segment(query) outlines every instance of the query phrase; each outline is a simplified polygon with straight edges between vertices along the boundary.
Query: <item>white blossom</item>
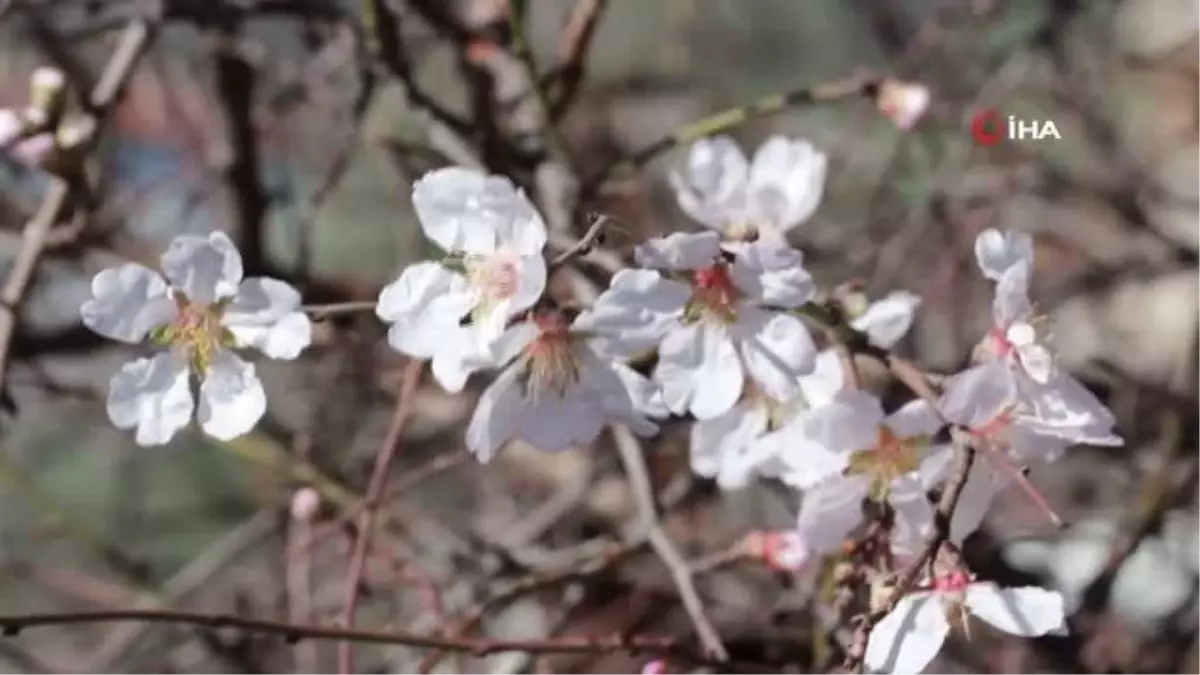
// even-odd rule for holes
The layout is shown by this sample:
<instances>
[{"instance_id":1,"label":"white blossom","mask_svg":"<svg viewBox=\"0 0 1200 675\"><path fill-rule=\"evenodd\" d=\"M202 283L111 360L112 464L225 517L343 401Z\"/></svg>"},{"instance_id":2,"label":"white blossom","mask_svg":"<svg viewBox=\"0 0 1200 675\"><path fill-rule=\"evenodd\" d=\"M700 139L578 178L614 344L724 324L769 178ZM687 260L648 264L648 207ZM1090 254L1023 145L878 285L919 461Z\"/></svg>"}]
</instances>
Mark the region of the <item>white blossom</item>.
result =
<instances>
[{"instance_id":1,"label":"white blossom","mask_svg":"<svg viewBox=\"0 0 1200 675\"><path fill-rule=\"evenodd\" d=\"M1011 365L1014 374L1032 379L1038 383L1045 384L1054 376L1055 364L1051 352L1042 342L1036 329L1033 308L1028 296L1030 265L1020 261L1006 270L996 285L996 292L993 302L993 327L975 351L977 358L1001 360Z\"/></svg>"},{"instance_id":2,"label":"white blossom","mask_svg":"<svg viewBox=\"0 0 1200 675\"><path fill-rule=\"evenodd\" d=\"M669 177L681 209L695 220L722 233L728 240L741 241L762 237L780 243L787 231L810 218L822 201L827 165L827 157L805 140L773 136L761 145L750 162L732 139L725 135L698 140L690 147L684 170L672 172Z\"/></svg>"},{"instance_id":3,"label":"white blossom","mask_svg":"<svg viewBox=\"0 0 1200 675\"><path fill-rule=\"evenodd\" d=\"M288 284L270 277L243 278L242 259L230 239L220 231L205 236L185 235L175 238L160 260L165 279L149 268L131 263L99 272L91 283L92 298L81 306L82 322L97 334L134 345L147 339L169 350L128 363L112 378L107 405L108 415L119 429L136 429L135 441L141 445L164 444L195 415L204 431L217 439L228 440L248 432L265 413L266 397L254 367L231 350L251 346L273 359L294 359L311 341L311 322L300 310L300 294ZM193 398L193 382L198 380L198 408Z\"/></svg>"},{"instance_id":4,"label":"white blossom","mask_svg":"<svg viewBox=\"0 0 1200 675\"><path fill-rule=\"evenodd\" d=\"M421 262L406 268L399 278L381 291L376 310L381 319L391 324L387 339L394 349L418 359L430 359L434 376L447 391L460 392L471 372L495 363L493 347L511 320L529 309L545 290L547 269L542 253L547 238L545 223L524 194L506 178L488 175L469 169L453 167L432 171L416 182L413 192L414 206L424 234L448 254L446 262Z\"/></svg>"},{"instance_id":5,"label":"white blossom","mask_svg":"<svg viewBox=\"0 0 1200 675\"><path fill-rule=\"evenodd\" d=\"M977 236L974 246L977 263L985 277L993 281L1000 281L1009 270L1023 264L1032 270L1034 262L1033 242L1031 236L1027 233L1016 231L1001 232L995 229L987 229Z\"/></svg>"},{"instance_id":6,"label":"white blossom","mask_svg":"<svg viewBox=\"0 0 1200 675\"><path fill-rule=\"evenodd\" d=\"M665 270L673 279L649 270L624 270L615 275L610 288L597 299L593 311L613 329L608 342L615 352L630 355L658 346L659 360L653 375L670 410L678 415L689 412L699 419L712 419L730 410L741 397L747 376L762 393L777 400L791 400L799 391L798 378L814 369L816 352L811 336L799 318L766 306L797 307L809 299L814 289L806 273L796 274L801 262L800 252L789 249L760 250L762 243L750 245L730 263L722 252L717 233L677 233L647 243L635 252L639 264Z\"/></svg>"},{"instance_id":7,"label":"white blossom","mask_svg":"<svg viewBox=\"0 0 1200 675\"><path fill-rule=\"evenodd\" d=\"M966 573L956 572L934 580L932 590L911 592L900 599L892 610L874 627L869 635L864 661L868 668L877 673L906 674L923 672L939 651L954 624L967 632L968 612L1003 632L1024 637L1066 633L1063 599L1059 593L1036 587L1002 588L991 582L974 582Z\"/></svg>"},{"instance_id":8,"label":"white blossom","mask_svg":"<svg viewBox=\"0 0 1200 675\"><path fill-rule=\"evenodd\" d=\"M931 101L930 89L920 83L904 82L893 80L887 80L881 85L876 104L881 113L895 124L900 130L909 130L913 128L926 111Z\"/></svg>"},{"instance_id":9,"label":"white blossom","mask_svg":"<svg viewBox=\"0 0 1200 675\"><path fill-rule=\"evenodd\" d=\"M0 146L23 164L30 166L39 166L43 160L54 148L54 135L46 131L39 132L22 139L26 122L24 116L15 110L5 108L0 110Z\"/></svg>"},{"instance_id":10,"label":"white blossom","mask_svg":"<svg viewBox=\"0 0 1200 675\"><path fill-rule=\"evenodd\" d=\"M518 438L544 451L559 451L593 441L607 424L627 425L636 435L649 436L658 432L658 426L649 419L665 417L668 413L654 384L628 366L615 360L604 349L604 342L591 336L606 329L603 318L585 312L569 324L559 311L537 311L531 318L510 328L497 343L498 359L509 364L481 396L466 435L467 446L481 462L488 462L505 443Z\"/></svg>"},{"instance_id":11,"label":"white blossom","mask_svg":"<svg viewBox=\"0 0 1200 675\"><path fill-rule=\"evenodd\" d=\"M914 554L933 525L933 510L925 494L939 475L933 469L940 466L940 453L929 447L929 442L943 424L932 406L921 400L913 401L886 416L878 399L862 390L846 390L838 393L832 402L811 412L804 418L802 436L824 452L810 454L811 473L798 516L797 528L815 555L835 549L851 531L863 522L862 503L864 499L890 503L895 515L890 544L897 556Z\"/></svg>"},{"instance_id":12,"label":"white blossom","mask_svg":"<svg viewBox=\"0 0 1200 675\"><path fill-rule=\"evenodd\" d=\"M841 362L833 348L818 353L813 372L799 377L799 392L790 400L780 401L767 396L750 384L746 385L742 399L728 411L714 418L696 420L691 433L692 470L699 475L715 478L722 489L744 488L754 476L774 477L793 487L806 488L842 468L840 464L831 469L826 462L829 453L805 435L805 416L811 411L829 403L842 388L845 378ZM888 349L904 335L912 323L921 298L907 291L898 291L870 304L852 321L853 327L865 333L874 345Z\"/></svg>"},{"instance_id":13,"label":"white blossom","mask_svg":"<svg viewBox=\"0 0 1200 675\"><path fill-rule=\"evenodd\" d=\"M1053 519L1057 518L1049 505L1022 473L1027 466L1056 461L1070 445L1120 446L1125 441L1113 431L1116 421L1111 411L1077 380L1059 369L1048 383L1042 384L1026 379L1013 379L1004 363L995 362L974 367L948 380L939 407L946 419L970 430L978 452L951 522L951 539L959 544L982 523L994 497L1012 483L1017 483L1035 504Z\"/></svg>"}]
</instances>

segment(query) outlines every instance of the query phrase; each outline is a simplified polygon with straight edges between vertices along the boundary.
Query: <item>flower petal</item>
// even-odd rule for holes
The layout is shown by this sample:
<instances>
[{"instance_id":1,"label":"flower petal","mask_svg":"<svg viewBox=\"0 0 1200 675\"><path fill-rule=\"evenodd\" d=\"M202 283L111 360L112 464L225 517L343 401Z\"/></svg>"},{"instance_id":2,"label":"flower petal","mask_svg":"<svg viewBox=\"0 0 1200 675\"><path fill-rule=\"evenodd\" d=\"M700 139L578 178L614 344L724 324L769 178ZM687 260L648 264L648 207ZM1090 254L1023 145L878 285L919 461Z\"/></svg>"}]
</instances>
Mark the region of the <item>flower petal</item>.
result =
<instances>
[{"instance_id":1,"label":"flower petal","mask_svg":"<svg viewBox=\"0 0 1200 675\"><path fill-rule=\"evenodd\" d=\"M982 427L995 419L1016 401L1016 389L1008 368L1003 362L993 362L971 368L952 377L945 384L943 397L939 402L939 407L947 420L972 428Z\"/></svg>"},{"instance_id":2,"label":"flower petal","mask_svg":"<svg viewBox=\"0 0 1200 675\"><path fill-rule=\"evenodd\" d=\"M780 231L788 230L811 217L822 200L827 167L827 157L804 139L791 139L781 136L773 136L761 145L755 154L751 164L749 182L750 206L756 224Z\"/></svg>"},{"instance_id":3,"label":"flower petal","mask_svg":"<svg viewBox=\"0 0 1200 675\"><path fill-rule=\"evenodd\" d=\"M1010 231L1003 233L995 229L988 229L981 233L975 241L975 253L977 262L984 276L994 281L999 281L1009 269L1022 264L1033 267L1033 238L1025 232Z\"/></svg>"},{"instance_id":4,"label":"flower petal","mask_svg":"<svg viewBox=\"0 0 1200 675\"><path fill-rule=\"evenodd\" d=\"M266 395L254 365L243 360L231 351L222 350L213 358L200 386L200 400L197 412L197 420L207 434L219 440L226 441L248 433L266 412Z\"/></svg>"},{"instance_id":5,"label":"flower petal","mask_svg":"<svg viewBox=\"0 0 1200 675\"><path fill-rule=\"evenodd\" d=\"M108 415L116 427L123 429L136 428L135 441L139 446L152 446L166 443L191 420L194 404L189 384L188 364L170 352L163 352L150 359L142 358L125 364L112 378L106 407Z\"/></svg>"},{"instance_id":6,"label":"flower petal","mask_svg":"<svg viewBox=\"0 0 1200 675\"><path fill-rule=\"evenodd\" d=\"M498 450L514 437L520 425L524 399L520 382L520 372L518 368L510 367L501 373L480 397L466 432L465 441L468 448L480 462L487 463L493 458Z\"/></svg>"},{"instance_id":7,"label":"flower petal","mask_svg":"<svg viewBox=\"0 0 1200 675\"><path fill-rule=\"evenodd\" d=\"M412 200L424 234L447 252L456 251L485 256L503 247L520 255L539 255L545 246L547 234L544 221L525 195L506 178L460 167L449 167L428 172L414 184Z\"/></svg>"},{"instance_id":8,"label":"flower petal","mask_svg":"<svg viewBox=\"0 0 1200 675\"><path fill-rule=\"evenodd\" d=\"M287 283L276 279L261 277L243 280L238 291L222 318L222 322L238 340L240 345L255 347L272 359L294 359L311 343L312 325L307 315L300 311L301 299L299 292Z\"/></svg>"},{"instance_id":9,"label":"flower petal","mask_svg":"<svg viewBox=\"0 0 1200 675\"><path fill-rule=\"evenodd\" d=\"M666 406L661 392L653 381L624 364L613 362L611 366L616 374L620 378L636 412L643 416L660 419L668 417L671 413Z\"/></svg>"},{"instance_id":10,"label":"flower petal","mask_svg":"<svg viewBox=\"0 0 1200 675\"><path fill-rule=\"evenodd\" d=\"M388 335L389 342L394 349L415 358L430 359L449 342L458 345L457 339L465 330L460 321L470 310L474 302L464 278L435 263L424 262L412 265L405 269L399 278L381 291L376 307L376 313L382 320L393 323Z\"/></svg>"},{"instance_id":11,"label":"flower petal","mask_svg":"<svg viewBox=\"0 0 1200 675\"><path fill-rule=\"evenodd\" d=\"M1045 385L1030 381L1018 382L1019 396L1022 406L1021 423L1023 427L1073 442L1095 445L1117 446L1125 444L1123 439L1112 431L1117 422L1111 411L1077 379L1061 369L1056 370Z\"/></svg>"},{"instance_id":12,"label":"flower petal","mask_svg":"<svg viewBox=\"0 0 1200 675\"><path fill-rule=\"evenodd\" d=\"M774 457L779 467L775 474L786 484L799 489L807 489L839 474L846 468L849 458L848 453L831 451L828 447L805 436L805 413L802 413L783 427L762 437L755 443L760 447L756 453Z\"/></svg>"},{"instance_id":13,"label":"flower petal","mask_svg":"<svg viewBox=\"0 0 1200 675\"><path fill-rule=\"evenodd\" d=\"M236 295L243 276L242 259L234 244L225 232L213 231L208 236L182 235L175 238L161 257L161 264L165 275L172 286L184 292L191 301L202 303L210 303Z\"/></svg>"},{"instance_id":14,"label":"flower petal","mask_svg":"<svg viewBox=\"0 0 1200 675\"><path fill-rule=\"evenodd\" d=\"M699 419L709 419L728 411L741 396L744 382L743 368L733 344L725 330L702 322L668 332L661 345L658 364L653 375L662 389L665 403L671 411L678 414L689 412Z\"/></svg>"},{"instance_id":15,"label":"flower petal","mask_svg":"<svg viewBox=\"0 0 1200 675\"><path fill-rule=\"evenodd\" d=\"M690 148L683 172L671 171L668 177L673 188L680 208L692 218L714 229L721 229L742 217L745 185L749 169L746 158L735 142L726 136L699 139Z\"/></svg>"},{"instance_id":16,"label":"flower petal","mask_svg":"<svg viewBox=\"0 0 1200 675\"><path fill-rule=\"evenodd\" d=\"M926 489L913 474L893 480L888 492L888 502L894 511L894 522L890 536L890 543L893 554L902 561L906 561L919 554L934 524L934 509L926 495Z\"/></svg>"},{"instance_id":17,"label":"flower petal","mask_svg":"<svg viewBox=\"0 0 1200 675\"><path fill-rule=\"evenodd\" d=\"M91 285L92 298L81 305L80 313L83 323L94 332L114 340L135 344L142 341L150 331L173 321L177 312L176 306L162 278L150 269L134 263L127 263L119 267L102 270L93 279Z\"/></svg>"},{"instance_id":18,"label":"flower petal","mask_svg":"<svg viewBox=\"0 0 1200 675\"><path fill-rule=\"evenodd\" d=\"M997 284L992 307L995 326L1005 328L1018 321L1028 318L1032 313L1032 306L1028 296L1030 267L1025 264L1018 264L1006 271Z\"/></svg>"},{"instance_id":19,"label":"flower petal","mask_svg":"<svg viewBox=\"0 0 1200 675\"><path fill-rule=\"evenodd\" d=\"M787 308L799 307L812 298L815 292L815 285L811 276L803 265L803 256L801 252L788 246L759 241L738 246L736 259L731 271L732 277L739 288L751 299L772 306Z\"/></svg>"},{"instance_id":20,"label":"flower petal","mask_svg":"<svg viewBox=\"0 0 1200 675\"><path fill-rule=\"evenodd\" d=\"M574 328L593 334L597 350L615 357L630 357L655 348L671 328L679 326L679 319L690 296L690 289L683 284L663 278L658 272L638 269L623 269L613 276L609 288L599 296L590 309L582 313L574 322Z\"/></svg>"},{"instance_id":21,"label":"flower petal","mask_svg":"<svg viewBox=\"0 0 1200 675\"><path fill-rule=\"evenodd\" d=\"M800 377L799 383L804 399L810 407L814 408L824 405L833 400L837 393L842 390L845 376L840 359L834 349L825 349L818 353L815 360L813 372Z\"/></svg>"},{"instance_id":22,"label":"flower petal","mask_svg":"<svg viewBox=\"0 0 1200 675\"><path fill-rule=\"evenodd\" d=\"M690 459L692 471L700 476L717 479L721 489L733 490L746 487L758 466L757 458L763 453L753 453L750 447L753 441L767 430L767 416L764 408L743 402L737 404L724 413L709 419L696 421L691 428L690 439Z\"/></svg>"},{"instance_id":23,"label":"flower petal","mask_svg":"<svg viewBox=\"0 0 1200 675\"><path fill-rule=\"evenodd\" d=\"M851 452L875 447L878 442L878 429L884 418L882 405L877 397L860 390L847 390L838 393L830 403L810 411L802 417L804 435L835 453Z\"/></svg>"},{"instance_id":24,"label":"flower petal","mask_svg":"<svg viewBox=\"0 0 1200 675\"><path fill-rule=\"evenodd\" d=\"M1000 588L992 582L978 582L969 585L965 592L965 604L974 615L1002 631L1018 636L1033 637L1053 633L1061 633L1066 629L1062 594L1037 587Z\"/></svg>"},{"instance_id":25,"label":"flower petal","mask_svg":"<svg viewBox=\"0 0 1200 675\"><path fill-rule=\"evenodd\" d=\"M720 253L720 235L714 232L676 232L667 236L649 240L635 249L635 262L642 267L665 270L694 270L712 265Z\"/></svg>"},{"instance_id":26,"label":"flower petal","mask_svg":"<svg viewBox=\"0 0 1200 675\"><path fill-rule=\"evenodd\" d=\"M942 428L943 422L937 410L925 400L917 399L907 403L887 417L884 422L898 438L926 437L933 436Z\"/></svg>"},{"instance_id":27,"label":"flower petal","mask_svg":"<svg viewBox=\"0 0 1200 675\"><path fill-rule=\"evenodd\" d=\"M934 594L919 592L909 594L900 599L895 606L872 630L869 636L864 660L869 669L877 673L900 674L912 674L922 672L939 652L950 629L941 600Z\"/></svg>"},{"instance_id":28,"label":"flower petal","mask_svg":"<svg viewBox=\"0 0 1200 675\"><path fill-rule=\"evenodd\" d=\"M981 527L991 509L991 505L995 498L1007 485L1011 477L997 470L988 458L982 456L977 458L971 469L951 519L950 540L959 546L973 533Z\"/></svg>"},{"instance_id":29,"label":"flower petal","mask_svg":"<svg viewBox=\"0 0 1200 675\"><path fill-rule=\"evenodd\" d=\"M869 341L874 345L881 348L890 348L904 336L912 326L916 310L922 301L921 297L908 291L894 291L884 298L869 304L865 312L851 322L852 327L867 334Z\"/></svg>"},{"instance_id":30,"label":"flower petal","mask_svg":"<svg viewBox=\"0 0 1200 675\"><path fill-rule=\"evenodd\" d=\"M797 529L808 544L813 555L819 555L838 549L847 535L863 522L862 501L869 494L870 483L868 477L856 475L832 478L806 491L803 496L797 520Z\"/></svg>"},{"instance_id":31,"label":"flower petal","mask_svg":"<svg viewBox=\"0 0 1200 675\"><path fill-rule=\"evenodd\" d=\"M762 389L767 395L778 400L790 400L800 393L799 377L814 371L817 353L815 345L807 329L799 319L790 315L744 305L739 311L738 321L734 328L747 373Z\"/></svg>"}]
</instances>

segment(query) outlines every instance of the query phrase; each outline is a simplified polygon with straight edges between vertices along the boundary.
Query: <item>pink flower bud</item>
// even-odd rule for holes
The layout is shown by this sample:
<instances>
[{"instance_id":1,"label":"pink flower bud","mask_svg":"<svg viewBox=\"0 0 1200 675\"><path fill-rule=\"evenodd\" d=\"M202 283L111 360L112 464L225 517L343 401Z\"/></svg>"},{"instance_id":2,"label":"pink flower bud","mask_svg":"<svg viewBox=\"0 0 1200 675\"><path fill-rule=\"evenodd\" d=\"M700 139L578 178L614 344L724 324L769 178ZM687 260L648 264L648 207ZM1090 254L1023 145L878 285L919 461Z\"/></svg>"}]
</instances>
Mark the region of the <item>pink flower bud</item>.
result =
<instances>
[{"instance_id":1,"label":"pink flower bud","mask_svg":"<svg viewBox=\"0 0 1200 675\"><path fill-rule=\"evenodd\" d=\"M810 551L801 534L792 530L753 532L748 538L748 545L752 556L761 560L770 568L780 571L796 572L802 569L810 557Z\"/></svg>"},{"instance_id":2,"label":"pink flower bud","mask_svg":"<svg viewBox=\"0 0 1200 675\"><path fill-rule=\"evenodd\" d=\"M301 522L311 522L318 512L321 505L321 498L318 492L314 489L310 487L305 487L297 490L292 497L291 508L291 515L294 520Z\"/></svg>"},{"instance_id":3,"label":"pink flower bud","mask_svg":"<svg viewBox=\"0 0 1200 675\"><path fill-rule=\"evenodd\" d=\"M881 113L902 130L909 130L918 122L929 106L931 95L928 88L918 83L912 83L889 80L882 83L877 100L877 106Z\"/></svg>"},{"instance_id":4,"label":"pink flower bud","mask_svg":"<svg viewBox=\"0 0 1200 675\"><path fill-rule=\"evenodd\" d=\"M656 659L646 663L641 672L644 675L662 675L667 672L667 664L665 660L661 659Z\"/></svg>"}]
</instances>

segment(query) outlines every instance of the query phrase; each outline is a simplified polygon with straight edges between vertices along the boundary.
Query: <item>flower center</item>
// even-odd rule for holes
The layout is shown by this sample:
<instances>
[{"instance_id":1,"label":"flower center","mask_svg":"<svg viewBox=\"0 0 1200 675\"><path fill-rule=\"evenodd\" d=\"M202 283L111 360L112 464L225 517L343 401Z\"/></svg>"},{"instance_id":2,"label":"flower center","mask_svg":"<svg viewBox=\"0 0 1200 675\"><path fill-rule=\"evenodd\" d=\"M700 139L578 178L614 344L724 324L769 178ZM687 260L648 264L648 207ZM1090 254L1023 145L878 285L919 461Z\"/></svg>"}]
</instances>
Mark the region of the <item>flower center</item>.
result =
<instances>
[{"instance_id":1,"label":"flower center","mask_svg":"<svg viewBox=\"0 0 1200 675\"><path fill-rule=\"evenodd\" d=\"M962 592L971 582L970 575L963 571L956 570L946 575L934 578L932 585L934 590L940 592L947 593Z\"/></svg>"},{"instance_id":2,"label":"flower center","mask_svg":"<svg viewBox=\"0 0 1200 675\"><path fill-rule=\"evenodd\" d=\"M732 279L728 265L722 262L717 262L710 266L698 269L694 272L692 282L692 296L685 310L685 321L690 323L703 319L708 319L728 324L736 321L736 306L741 294Z\"/></svg>"},{"instance_id":3,"label":"flower center","mask_svg":"<svg viewBox=\"0 0 1200 675\"><path fill-rule=\"evenodd\" d=\"M921 453L929 440L923 437L899 438L886 426L880 424L876 445L871 448L856 451L851 455L847 472L851 474L868 475L871 480L870 496L873 500L882 501L886 499L891 483L897 478L916 470L920 463Z\"/></svg>"},{"instance_id":4,"label":"flower center","mask_svg":"<svg viewBox=\"0 0 1200 675\"><path fill-rule=\"evenodd\" d=\"M213 358L221 348L233 348L236 343L234 336L221 322L228 300L209 304L191 301L182 291L172 290L177 310L175 321L156 329L149 338L155 344L171 347L189 362L194 372L200 374L206 372Z\"/></svg>"},{"instance_id":5,"label":"flower center","mask_svg":"<svg viewBox=\"0 0 1200 675\"><path fill-rule=\"evenodd\" d=\"M754 225L745 221L734 221L726 224L724 228L724 232L727 238L734 241L747 242L755 241L759 236L759 229Z\"/></svg>"},{"instance_id":6,"label":"flower center","mask_svg":"<svg viewBox=\"0 0 1200 675\"><path fill-rule=\"evenodd\" d=\"M471 313L472 319L478 321L491 313L500 302L514 297L518 291L519 277L516 258L503 252L487 257L477 256L464 258L462 264L470 285L479 292L479 300Z\"/></svg>"},{"instance_id":7,"label":"flower center","mask_svg":"<svg viewBox=\"0 0 1200 675\"><path fill-rule=\"evenodd\" d=\"M527 396L535 400L545 392L550 392L561 398L579 380L581 367L577 345L580 336L572 333L565 317L557 311L547 311L534 314L533 320L540 330L540 334L525 350L527 367L525 378Z\"/></svg>"}]
</instances>

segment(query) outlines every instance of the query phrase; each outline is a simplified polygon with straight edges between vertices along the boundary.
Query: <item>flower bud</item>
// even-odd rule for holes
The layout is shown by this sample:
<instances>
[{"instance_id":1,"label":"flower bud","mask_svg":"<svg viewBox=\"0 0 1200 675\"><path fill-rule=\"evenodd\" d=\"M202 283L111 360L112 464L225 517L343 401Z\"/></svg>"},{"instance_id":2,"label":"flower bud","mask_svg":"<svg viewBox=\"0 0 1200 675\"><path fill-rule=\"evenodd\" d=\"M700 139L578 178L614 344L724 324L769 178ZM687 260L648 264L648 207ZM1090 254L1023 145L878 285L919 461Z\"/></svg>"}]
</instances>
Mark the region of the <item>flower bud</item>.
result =
<instances>
[{"instance_id":1,"label":"flower bud","mask_svg":"<svg viewBox=\"0 0 1200 675\"><path fill-rule=\"evenodd\" d=\"M290 509L292 518L296 521L306 523L312 521L320 510L321 504L321 498L318 492L314 489L310 487L304 487L297 490L293 495Z\"/></svg>"},{"instance_id":2,"label":"flower bud","mask_svg":"<svg viewBox=\"0 0 1200 675\"><path fill-rule=\"evenodd\" d=\"M928 108L931 97L929 89L921 84L887 79L881 86L876 101L877 106L881 113L895 124L900 130L909 130L918 122Z\"/></svg>"},{"instance_id":3,"label":"flower bud","mask_svg":"<svg viewBox=\"0 0 1200 675\"><path fill-rule=\"evenodd\" d=\"M30 101L31 107L41 112L48 121L57 118L61 113L65 102L66 82L64 74L58 69L51 67L38 67L32 74L30 80Z\"/></svg>"},{"instance_id":4,"label":"flower bud","mask_svg":"<svg viewBox=\"0 0 1200 675\"><path fill-rule=\"evenodd\" d=\"M644 675L662 675L667 672L667 664L665 660L661 659L656 659L646 663L641 672Z\"/></svg>"}]
</instances>

